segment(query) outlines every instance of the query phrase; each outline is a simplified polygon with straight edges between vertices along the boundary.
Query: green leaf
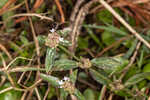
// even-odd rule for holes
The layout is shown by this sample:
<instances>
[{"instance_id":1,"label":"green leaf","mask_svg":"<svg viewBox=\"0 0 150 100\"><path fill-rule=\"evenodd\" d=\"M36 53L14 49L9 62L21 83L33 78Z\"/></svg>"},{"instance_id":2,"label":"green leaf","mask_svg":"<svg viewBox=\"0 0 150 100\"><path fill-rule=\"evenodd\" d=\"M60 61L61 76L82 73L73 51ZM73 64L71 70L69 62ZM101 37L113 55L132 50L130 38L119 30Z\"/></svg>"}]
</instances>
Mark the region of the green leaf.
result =
<instances>
[{"instance_id":1,"label":"green leaf","mask_svg":"<svg viewBox=\"0 0 150 100\"><path fill-rule=\"evenodd\" d=\"M63 71L72 69L78 67L77 62L72 60L64 59L59 59L61 60L56 60L54 64L55 68L54 66L53 69L55 71Z\"/></svg>"},{"instance_id":2,"label":"green leaf","mask_svg":"<svg viewBox=\"0 0 150 100\"><path fill-rule=\"evenodd\" d=\"M65 38L60 38L59 41L60 44L64 46L71 46L72 45L70 41L63 39Z\"/></svg>"},{"instance_id":3,"label":"green leaf","mask_svg":"<svg viewBox=\"0 0 150 100\"><path fill-rule=\"evenodd\" d=\"M57 95L55 87L51 86L50 85L50 90L47 97L47 100L50 100L54 97L52 96L56 96ZM47 87L46 86L46 88L47 88Z\"/></svg>"},{"instance_id":4,"label":"green leaf","mask_svg":"<svg viewBox=\"0 0 150 100\"><path fill-rule=\"evenodd\" d=\"M67 36L70 31L71 33L71 29L67 27L68 28L61 29L63 30L58 30L57 33L64 37L66 37Z\"/></svg>"},{"instance_id":5,"label":"green leaf","mask_svg":"<svg viewBox=\"0 0 150 100\"><path fill-rule=\"evenodd\" d=\"M75 70L70 74L70 78L71 82L75 84L75 83L77 79L77 77L78 69Z\"/></svg>"},{"instance_id":6,"label":"green leaf","mask_svg":"<svg viewBox=\"0 0 150 100\"><path fill-rule=\"evenodd\" d=\"M143 67L143 72L150 72L150 63L149 63L145 65ZM150 76L149 76L145 78L149 79L147 80L150 80Z\"/></svg>"},{"instance_id":7,"label":"green leaf","mask_svg":"<svg viewBox=\"0 0 150 100\"><path fill-rule=\"evenodd\" d=\"M42 74L41 72L40 76L41 78L47 81L53 86L58 87L59 86L59 82L60 80L56 77L50 75Z\"/></svg>"},{"instance_id":8,"label":"green leaf","mask_svg":"<svg viewBox=\"0 0 150 100\"><path fill-rule=\"evenodd\" d=\"M102 34L102 41L108 46L112 44L114 41L115 43L115 38L114 40L112 32L106 31L105 30Z\"/></svg>"},{"instance_id":9,"label":"green leaf","mask_svg":"<svg viewBox=\"0 0 150 100\"><path fill-rule=\"evenodd\" d=\"M67 100L67 95L68 97L69 93L65 91L65 90L60 88L60 97L61 99L59 100Z\"/></svg>"},{"instance_id":10,"label":"green leaf","mask_svg":"<svg viewBox=\"0 0 150 100\"><path fill-rule=\"evenodd\" d=\"M101 84L105 85L111 83L112 81L107 77L101 74L95 70L94 69L90 69L90 74L92 75L93 79L100 83Z\"/></svg>"},{"instance_id":11,"label":"green leaf","mask_svg":"<svg viewBox=\"0 0 150 100\"><path fill-rule=\"evenodd\" d=\"M21 92L20 91L12 90L14 89L10 90L0 94L0 100L20 100L21 98ZM4 90L5 89L10 87L12 85L10 83L6 83L0 87L0 91Z\"/></svg>"},{"instance_id":12,"label":"green leaf","mask_svg":"<svg viewBox=\"0 0 150 100\"><path fill-rule=\"evenodd\" d=\"M78 39L78 46L81 50L82 49L88 48L88 38L84 38L80 37Z\"/></svg>"},{"instance_id":13,"label":"green leaf","mask_svg":"<svg viewBox=\"0 0 150 100\"><path fill-rule=\"evenodd\" d=\"M42 35L39 35L37 38L40 45L44 45L46 40L46 36Z\"/></svg>"},{"instance_id":14,"label":"green leaf","mask_svg":"<svg viewBox=\"0 0 150 100\"><path fill-rule=\"evenodd\" d=\"M85 90L84 93L83 93L86 100L95 100L96 96L95 98L95 92L91 89L89 88Z\"/></svg>"},{"instance_id":15,"label":"green leaf","mask_svg":"<svg viewBox=\"0 0 150 100\"><path fill-rule=\"evenodd\" d=\"M141 50L140 55L140 57L137 62L138 67L141 68L144 60L144 50Z\"/></svg>"},{"instance_id":16,"label":"green leaf","mask_svg":"<svg viewBox=\"0 0 150 100\"><path fill-rule=\"evenodd\" d=\"M24 36L23 35L21 36L20 37L21 42L25 45L29 44L29 43L28 39Z\"/></svg>"},{"instance_id":17,"label":"green leaf","mask_svg":"<svg viewBox=\"0 0 150 100\"><path fill-rule=\"evenodd\" d=\"M126 81L125 86L129 86L134 85L139 82L148 77L149 75L150 77L150 72L143 72L145 73L140 73L133 76Z\"/></svg>"},{"instance_id":18,"label":"green leaf","mask_svg":"<svg viewBox=\"0 0 150 100\"><path fill-rule=\"evenodd\" d=\"M125 55L124 58L128 59L133 53L135 50L138 40L136 38L132 43L131 47L129 49Z\"/></svg>"},{"instance_id":19,"label":"green leaf","mask_svg":"<svg viewBox=\"0 0 150 100\"><path fill-rule=\"evenodd\" d=\"M104 70L105 72L110 73L118 72L122 70L125 66L126 65L128 64L128 60L124 59L121 57L102 57L98 58L95 58L91 60L92 64L97 67Z\"/></svg>"},{"instance_id":20,"label":"green leaf","mask_svg":"<svg viewBox=\"0 0 150 100\"><path fill-rule=\"evenodd\" d=\"M125 75L122 81L125 82L126 81L131 77L137 74L142 70L140 69L136 66L132 65L128 71Z\"/></svg>"},{"instance_id":21,"label":"green leaf","mask_svg":"<svg viewBox=\"0 0 150 100\"><path fill-rule=\"evenodd\" d=\"M113 18L112 14L107 10L102 10L96 15L98 20L103 22L104 23L108 23L112 24L112 20Z\"/></svg>"},{"instance_id":22,"label":"green leaf","mask_svg":"<svg viewBox=\"0 0 150 100\"><path fill-rule=\"evenodd\" d=\"M45 64L46 72L49 72L51 69L53 67L56 54L56 48L47 48L46 59L45 60Z\"/></svg>"},{"instance_id":23,"label":"green leaf","mask_svg":"<svg viewBox=\"0 0 150 100\"><path fill-rule=\"evenodd\" d=\"M76 88L74 94L78 99L79 100L85 100L85 99L81 92L77 89Z\"/></svg>"},{"instance_id":24,"label":"green leaf","mask_svg":"<svg viewBox=\"0 0 150 100\"><path fill-rule=\"evenodd\" d=\"M116 90L114 91L115 93L116 94L123 97L127 97L132 96L124 90Z\"/></svg>"},{"instance_id":25,"label":"green leaf","mask_svg":"<svg viewBox=\"0 0 150 100\"><path fill-rule=\"evenodd\" d=\"M93 28L106 30L107 31L112 32L118 35L122 36L126 36L128 34L122 30L118 28L113 26L114 25L103 26L93 25L89 24L87 25L82 25L85 27Z\"/></svg>"},{"instance_id":26,"label":"green leaf","mask_svg":"<svg viewBox=\"0 0 150 100\"><path fill-rule=\"evenodd\" d=\"M99 39L93 32L90 28L86 27L85 27L90 36L95 42L96 43L101 47L103 48L103 46Z\"/></svg>"}]
</instances>

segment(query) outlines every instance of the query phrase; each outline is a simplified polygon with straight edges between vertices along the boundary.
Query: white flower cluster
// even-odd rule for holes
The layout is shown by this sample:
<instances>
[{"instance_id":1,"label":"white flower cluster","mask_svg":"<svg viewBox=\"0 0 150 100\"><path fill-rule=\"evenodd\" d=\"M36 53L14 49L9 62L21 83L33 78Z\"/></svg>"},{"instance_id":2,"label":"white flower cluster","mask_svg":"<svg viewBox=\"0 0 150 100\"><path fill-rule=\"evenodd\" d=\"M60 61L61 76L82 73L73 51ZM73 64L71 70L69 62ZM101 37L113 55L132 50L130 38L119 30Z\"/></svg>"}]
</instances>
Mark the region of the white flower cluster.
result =
<instances>
[{"instance_id":1,"label":"white flower cluster","mask_svg":"<svg viewBox=\"0 0 150 100\"><path fill-rule=\"evenodd\" d=\"M60 86L59 88L63 88L63 86L65 83L70 81L70 78L68 77L64 77L63 79L58 82Z\"/></svg>"},{"instance_id":2,"label":"white flower cluster","mask_svg":"<svg viewBox=\"0 0 150 100\"><path fill-rule=\"evenodd\" d=\"M53 28L49 30L52 34L53 33L55 32L55 29Z\"/></svg>"}]
</instances>

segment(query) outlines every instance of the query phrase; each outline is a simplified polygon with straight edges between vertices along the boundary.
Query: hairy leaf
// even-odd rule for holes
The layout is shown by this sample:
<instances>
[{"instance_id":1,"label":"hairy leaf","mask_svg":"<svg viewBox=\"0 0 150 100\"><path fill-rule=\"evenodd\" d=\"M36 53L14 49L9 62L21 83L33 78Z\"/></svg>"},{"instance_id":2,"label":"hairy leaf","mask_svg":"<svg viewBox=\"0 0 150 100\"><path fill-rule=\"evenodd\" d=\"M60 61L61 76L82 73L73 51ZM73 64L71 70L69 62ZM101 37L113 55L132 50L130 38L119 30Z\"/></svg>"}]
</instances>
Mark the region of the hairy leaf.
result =
<instances>
[{"instance_id":1,"label":"hairy leaf","mask_svg":"<svg viewBox=\"0 0 150 100\"><path fill-rule=\"evenodd\" d=\"M59 82L60 80L56 77L50 75L42 74L41 72L40 76L41 78L47 81L53 86L59 86Z\"/></svg>"},{"instance_id":2,"label":"hairy leaf","mask_svg":"<svg viewBox=\"0 0 150 100\"><path fill-rule=\"evenodd\" d=\"M56 60L54 64L55 67L53 67L53 70L57 71L61 71L68 70L75 68L78 66L76 61L65 59L59 59L61 60Z\"/></svg>"},{"instance_id":3,"label":"hairy leaf","mask_svg":"<svg viewBox=\"0 0 150 100\"><path fill-rule=\"evenodd\" d=\"M97 67L101 69L102 69L108 73L111 73L121 71L125 66L126 65L128 64L128 60L124 59L120 57L101 57L99 58L95 58L91 60L92 64Z\"/></svg>"},{"instance_id":4,"label":"hairy leaf","mask_svg":"<svg viewBox=\"0 0 150 100\"><path fill-rule=\"evenodd\" d=\"M133 76L126 81L125 86L129 86L134 85L139 82L148 77L149 75L150 77L150 72L143 72L145 73L140 73Z\"/></svg>"},{"instance_id":5,"label":"hairy leaf","mask_svg":"<svg viewBox=\"0 0 150 100\"><path fill-rule=\"evenodd\" d=\"M56 53L56 48L47 48L46 59L45 60L45 64L46 72L49 72L53 66L54 65L54 61Z\"/></svg>"},{"instance_id":6,"label":"hairy leaf","mask_svg":"<svg viewBox=\"0 0 150 100\"><path fill-rule=\"evenodd\" d=\"M111 80L107 77L93 69L90 69L90 72L94 80L95 80L101 84L105 84L104 85L111 83Z\"/></svg>"}]
</instances>

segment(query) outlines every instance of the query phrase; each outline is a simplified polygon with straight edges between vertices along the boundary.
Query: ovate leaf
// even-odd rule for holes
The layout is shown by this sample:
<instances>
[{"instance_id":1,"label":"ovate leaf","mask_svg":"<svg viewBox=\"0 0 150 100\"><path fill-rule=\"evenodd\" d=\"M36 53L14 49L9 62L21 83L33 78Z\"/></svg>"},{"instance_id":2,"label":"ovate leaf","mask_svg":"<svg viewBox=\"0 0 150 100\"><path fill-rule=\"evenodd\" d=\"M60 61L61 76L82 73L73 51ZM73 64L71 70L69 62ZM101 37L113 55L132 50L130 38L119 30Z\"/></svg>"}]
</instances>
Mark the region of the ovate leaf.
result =
<instances>
[{"instance_id":1,"label":"ovate leaf","mask_svg":"<svg viewBox=\"0 0 150 100\"><path fill-rule=\"evenodd\" d=\"M140 73L133 76L126 81L125 86L129 86L134 85L139 82L148 77L149 75L150 77L150 72L143 72L145 73Z\"/></svg>"},{"instance_id":2,"label":"ovate leaf","mask_svg":"<svg viewBox=\"0 0 150 100\"><path fill-rule=\"evenodd\" d=\"M45 64L46 72L49 72L53 66L54 65L54 61L56 54L56 48L47 48L46 59L45 60Z\"/></svg>"},{"instance_id":3,"label":"ovate leaf","mask_svg":"<svg viewBox=\"0 0 150 100\"><path fill-rule=\"evenodd\" d=\"M84 91L84 95L86 100L95 100L96 96L95 98L95 91L93 91L93 90L89 88Z\"/></svg>"},{"instance_id":4,"label":"ovate leaf","mask_svg":"<svg viewBox=\"0 0 150 100\"><path fill-rule=\"evenodd\" d=\"M110 73L118 72L122 70L125 66L126 65L128 64L128 60L126 59L121 58L123 57L101 57L99 58L95 58L91 60L92 64L97 67L104 70L105 72Z\"/></svg>"},{"instance_id":5,"label":"ovate leaf","mask_svg":"<svg viewBox=\"0 0 150 100\"><path fill-rule=\"evenodd\" d=\"M63 39L65 38L60 38L59 41L60 44L64 46L71 46L72 45L70 41Z\"/></svg>"},{"instance_id":6,"label":"ovate leaf","mask_svg":"<svg viewBox=\"0 0 150 100\"><path fill-rule=\"evenodd\" d=\"M64 59L59 59L61 60L56 60L54 64L55 67L53 67L53 70L57 71L61 71L68 70L78 67L77 62L72 60Z\"/></svg>"},{"instance_id":7,"label":"ovate leaf","mask_svg":"<svg viewBox=\"0 0 150 100\"><path fill-rule=\"evenodd\" d=\"M103 41L107 46L113 44L111 43L115 42L115 38L114 40L112 32L106 31L105 30L102 34L102 39Z\"/></svg>"},{"instance_id":8,"label":"ovate leaf","mask_svg":"<svg viewBox=\"0 0 150 100\"><path fill-rule=\"evenodd\" d=\"M92 75L93 79L97 81L99 83L105 85L111 83L111 80L107 77L105 76L93 69L90 69L90 74Z\"/></svg>"},{"instance_id":9,"label":"ovate leaf","mask_svg":"<svg viewBox=\"0 0 150 100\"><path fill-rule=\"evenodd\" d=\"M77 77L78 69L74 70L70 75L70 78L71 82L75 84Z\"/></svg>"},{"instance_id":10,"label":"ovate leaf","mask_svg":"<svg viewBox=\"0 0 150 100\"><path fill-rule=\"evenodd\" d=\"M45 80L49 82L52 86L59 86L59 82L60 80L56 77L49 75L44 74L40 74L40 77Z\"/></svg>"}]
</instances>

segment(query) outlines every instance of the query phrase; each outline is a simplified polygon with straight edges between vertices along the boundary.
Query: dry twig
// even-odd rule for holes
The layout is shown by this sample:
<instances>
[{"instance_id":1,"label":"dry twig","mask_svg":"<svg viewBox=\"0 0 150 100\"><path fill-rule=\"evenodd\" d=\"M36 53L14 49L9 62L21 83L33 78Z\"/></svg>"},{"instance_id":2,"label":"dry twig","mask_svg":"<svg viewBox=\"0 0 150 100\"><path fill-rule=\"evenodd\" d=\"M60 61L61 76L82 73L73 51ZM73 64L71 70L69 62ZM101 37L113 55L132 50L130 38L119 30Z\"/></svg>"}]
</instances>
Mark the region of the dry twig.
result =
<instances>
[{"instance_id":1,"label":"dry twig","mask_svg":"<svg viewBox=\"0 0 150 100\"><path fill-rule=\"evenodd\" d=\"M64 23L65 21L64 12L63 11L60 3L59 0L55 0L55 2L57 6L61 16L61 23Z\"/></svg>"},{"instance_id":2,"label":"dry twig","mask_svg":"<svg viewBox=\"0 0 150 100\"><path fill-rule=\"evenodd\" d=\"M78 14L77 14L75 19L76 19L73 23L73 24L72 28L71 26L72 30L70 33L72 45L70 48L70 49L72 53L76 50L74 50L77 44L77 40L79 35L80 35L80 31L81 27L86 15L87 15L90 8L93 3L97 2L97 0L93 0L91 1L83 6L84 7L80 7L82 8L80 9ZM75 10L74 12L76 12Z\"/></svg>"},{"instance_id":3,"label":"dry twig","mask_svg":"<svg viewBox=\"0 0 150 100\"><path fill-rule=\"evenodd\" d=\"M2 15L5 11L6 10L15 2L17 1L15 0L9 0L0 10L0 15Z\"/></svg>"},{"instance_id":4,"label":"dry twig","mask_svg":"<svg viewBox=\"0 0 150 100\"><path fill-rule=\"evenodd\" d=\"M43 100L46 100L47 97L50 90L50 89L49 85L48 88L44 96Z\"/></svg>"},{"instance_id":5,"label":"dry twig","mask_svg":"<svg viewBox=\"0 0 150 100\"><path fill-rule=\"evenodd\" d=\"M13 89L13 87L10 87L6 88L0 91L0 95L1 94L8 91Z\"/></svg>"},{"instance_id":6,"label":"dry twig","mask_svg":"<svg viewBox=\"0 0 150 100\"><path fill-rule=\"evenodd\" d=\"M40 68L40 63L41 65L40 58L40 50L39 43L37 39L35 31L33 26L32 19L29 17L28 17L31 28L32 33L33 37L35 43L36 51L38 58L37 63L38 61L38 68ZM30 13L29 6L28 7L28 2L29 1L25 0L26 9L28 13ZM28 100L31 98L33 91L33 89L31 89L29 95L27 99ZM35 81L40 81L38 80L39 78L38 74L39 76L39 71L37 71ZM42 80L41 79L41 81L42 81Z\"/></svg>"},{"instance_id":7,"label":"dry twig","mask_svg":"<svg viewBox=\"0 0 150 100\"><path fill-rule=\"evenodd\" d=\"M107 3L103 0L99 0L100 3L108 10L122 23L134 36L142 42L149 48L150 48L150 44L139 35L139 33L138 33L125 21L119 14L114 11L116 10L112 10L114 9Z\"/></svg>"},{"instance_id":8,"label":"dry twig","mask_svg":"<svg viewBox=\"0 0 150 100\"><path fill-rule=\"evenodd\" d=\"M45 19L51 21L53 21L53 19L46 16L42 16L41 14L33 13L19 13L21 14L17 14L8 18L6 21L9 19L17 17L25 16L29 16L27 17L32 16L38 17L42 20Z\"/></svg>"},{"instance_id":9,"label":"dry twig","mask_svg":"<svg viewBox=\"0 0 150 100\"><path fill-rule=\"evenodd\" d=\"M37 88L36 86L35 90L38 100L42 100L41 99L40 95Z\"/></svg>"},{"instance_id":10,"label":"dry twig","mask_svg":"<svg viewBox=\"0 0 150 100\"><path fill-rule=\"evenodd\" d=\"M130 38L132 36L130 35L125 37L124 37L113 43L109 46L105 48L99 53L98 53L96 57L99 57L104 54L104 53L112 48L122 42Z\"/></svg>"},{"instance_id":11,"label":"dry twig","mask_svg":"<svg viewBox=\"0 0 150 100\"><path fill-rule=\"evenodd\" d=\"M136 58L138 51L141 45L141 41L140 43L139 41L136 47L136 49L133 55L130 60L129 64L126 66L122 72L121 77L120 75L119 81L121 81L121 80L126 74L129 69L134 62Z\"/></svg>"},{"instance_id":12,"label":"dry twig","mask_svg":"<svg viewBox=\"0 0 150 100\"><path fill-rule=\"evenodd\" d=\"M5 52L7 56L8 56L10 60L12 60L12 56L11 55L7 50L1 43L0 45L0 49L4 52Z\"/></svg>"}]
</instances>

